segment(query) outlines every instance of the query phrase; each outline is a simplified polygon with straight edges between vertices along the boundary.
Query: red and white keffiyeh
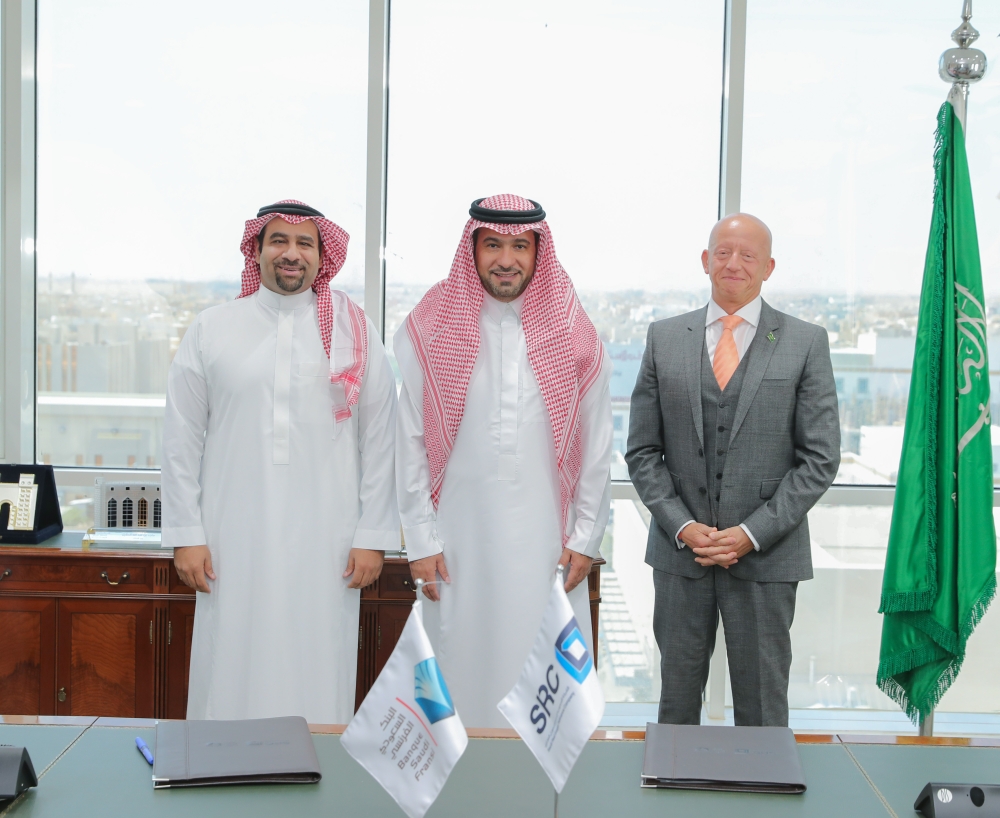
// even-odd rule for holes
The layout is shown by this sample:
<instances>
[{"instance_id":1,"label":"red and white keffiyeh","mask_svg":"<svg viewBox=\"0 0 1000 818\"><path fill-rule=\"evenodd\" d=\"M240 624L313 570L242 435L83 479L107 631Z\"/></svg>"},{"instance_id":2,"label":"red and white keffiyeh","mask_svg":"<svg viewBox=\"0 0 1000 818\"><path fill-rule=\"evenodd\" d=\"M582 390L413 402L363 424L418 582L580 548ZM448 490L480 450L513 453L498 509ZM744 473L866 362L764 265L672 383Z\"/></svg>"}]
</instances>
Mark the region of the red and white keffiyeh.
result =
<instances>
[{"instance_id":1,"label":"red and white keffiyeh","mask_svg":"<svg viewBox=\"0 0 1000 818\"><path fill-rule=\"evenodd\" d=\"M331 383L344 385L345 402L334 406L335 419L338 423L351 417L350 407L357 404L368 355L367 325L362 308L341 292L331 293L330 282L342 268L346 258L349 236L341 227L323 217L288 214L278 211L247 221L240 248L245 258L240 298L252 295L261 287L261 277L258 259L258 236L268 222L279 217L292 225L311 219L317 226L322 242L322 264L312 287L317 296L317 308L319 328L325 351L331 361ZM304 205L296 200L282 200L276 204Z\"/></svg>"},{"instance_id":2,"label":"red and white keffiyeh","mask_svg":"<svg viewBox=\"0 0 1000 818\"><path fill-rule=\"evenodd\" d=\"M550 229L544 220L526 224L490 223L471 218L466 225L448 277L433 287L407 317L406 328L424 376L423 412L425 441L430 469L432 501L437 508L447 463L464 413L467 391L480 346L480 312L486 294L477 271L473 249L473 231L484 227L509 236L533 229L539 237L534 275L525 293L521 316L529 360L551 420L560 485L564 545L570 536L566 531L569 508L574 499L582 465L581 400L601 372L604 350L596 331L582 307L570 279L557 259ZM522 197L506 194L483 199L478 205L489 210L536 210L536 205Z\"/></svg>"}]
</instances>

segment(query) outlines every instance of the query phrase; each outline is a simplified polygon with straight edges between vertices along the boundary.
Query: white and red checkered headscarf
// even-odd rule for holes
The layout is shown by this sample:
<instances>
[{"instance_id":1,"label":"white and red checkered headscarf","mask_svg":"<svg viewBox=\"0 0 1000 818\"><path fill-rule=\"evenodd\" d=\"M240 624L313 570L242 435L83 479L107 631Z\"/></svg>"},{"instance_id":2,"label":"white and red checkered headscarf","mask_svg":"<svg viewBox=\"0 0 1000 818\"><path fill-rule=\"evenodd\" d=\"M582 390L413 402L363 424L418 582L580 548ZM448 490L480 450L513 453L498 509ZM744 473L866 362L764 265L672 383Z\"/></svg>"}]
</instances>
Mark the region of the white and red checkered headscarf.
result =
<instances>
[{"instance_id":1,"label":"white and red checkered headscarf","mask_svg":"<svg viewBox=\"0 0 1000 818\"><path fill-rule=\"evenodd\" d=\"M564 545L569 536L566 531L569 508L574 499L582 465L581 400L600 374L604 351L596 330L580 304L571 280L556 258L551 232L537 203L506 193L475 202L473 210L534 211L541 214L541 220L525 223L494 223L472 218L467 222L448 277L433 287L407 317L406 328L424 376L423 412L425 441L429 460L432 501L437 508L447 463L464 413L467 391L480 346L480 314L485 294L474 259L473 231L484 227L509 236L533 229L538 236L535 272L526 291L521 315L529 359L551 420L560 485Z\"/></svg>"},{"instance_id":2,"label":"white and red checkered headscarf","mask_svg":"<svg viewBox=\"0 0 1000 818\"><path fill-rule=\"evenodd\" d=\"M352 416L350 407L357 403L368 354L367 326L363 310L341 291L331 291L330 282L342 268L346 258L349 236L343 229L312 208L296 200L283 200L274 205L262 208L256 218L247 221L240 248L245 258L240 298L252 295L261 287L258 237L268 222L279 217L294 225L310 219L316 224L322 243L322 263L312 287L317 296L317 308L319 328L325 351L331 361L330 382L343 384L346 403L334 405L335 420L339 422ZM279 205L289 205L287 213L280 209Z\"/></svg>"}]
</instances>

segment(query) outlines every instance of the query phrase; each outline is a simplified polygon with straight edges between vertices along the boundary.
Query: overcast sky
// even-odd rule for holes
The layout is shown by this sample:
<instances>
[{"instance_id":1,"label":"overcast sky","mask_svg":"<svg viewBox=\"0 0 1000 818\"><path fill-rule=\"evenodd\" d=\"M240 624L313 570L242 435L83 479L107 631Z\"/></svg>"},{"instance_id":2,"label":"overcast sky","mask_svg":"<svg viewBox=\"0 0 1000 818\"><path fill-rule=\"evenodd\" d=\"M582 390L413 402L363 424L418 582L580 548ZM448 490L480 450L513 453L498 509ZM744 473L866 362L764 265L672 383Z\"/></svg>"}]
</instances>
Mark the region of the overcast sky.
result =
<instances>
[{"instance_id":1,"label":"overcast sky","mask_svg":"<svg viewBox=\"0 0 1000 818\"><path fill-rule=\"evenodd\" d=\"M717 209L723 4L668 0L511 0L496 2L394 0L392 7L387 268L390 281L430 283L446 275L472 199L500 192L518 192L543 202L561 259L581 289L695 289L705 284L698 259ZM143 3L128 0L39 0L38 272L108 278L239 279L242 224L263 204L285 197L302 198L342 224L353 236L342 283L360 285L363 274L367 61L367 2L288 2L277 17L272 3L259 0ZM957 0L752 0L749 17L743 205L772 225L778 263L773 288L865 293L918 292L930 218L934 116L948 89L937 77L937 60L959 20ZM974 18L992 70L972 91L968 143L988 296L1000 294L1000 15L1000 4L978 3Z\"/></svg>"}]
</instances>

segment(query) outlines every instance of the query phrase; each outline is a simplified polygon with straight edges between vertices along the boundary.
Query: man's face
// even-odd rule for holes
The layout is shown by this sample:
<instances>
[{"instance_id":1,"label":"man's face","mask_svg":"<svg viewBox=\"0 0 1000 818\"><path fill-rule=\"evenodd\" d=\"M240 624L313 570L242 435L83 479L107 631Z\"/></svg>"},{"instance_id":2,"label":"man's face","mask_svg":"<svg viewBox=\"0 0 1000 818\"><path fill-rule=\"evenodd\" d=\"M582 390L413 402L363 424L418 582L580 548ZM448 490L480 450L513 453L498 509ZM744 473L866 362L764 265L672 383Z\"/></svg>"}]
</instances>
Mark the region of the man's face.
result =
<instances>
[{"instance_id":1,"label":"man's face","mask_svg":"<svg viewBox=\"0 0 1000 818\"><path fill-rule=\"evenodd\" d=\"M505 235L486 228L480 228L477 235L474 253L478 273L485 290L500 302L509 302L521 295L528 286L534 274L537 248L536 234L530 229L515 235Z\"/></svg>"},{"instance_id":2,"label":"man's face","mask_svg":"<svg viewBox=\"0 0 1000 818\"><path fill-rule=\"evenodd\" d=\"M710 238L709 248L702 253L703 266L711 281L713 298L721 307L735 311L750 302L760 294L763 282L769 278L776 264L771 257L771 238L765 226L757 220L743 216L735 216L722 221L715 228Z\"/></svg>"},{"instance_id":3,"label":"man's face","mask_svg":"<svg viewBox=\"0 0 1000 818\"><path fill-rule=\"evenodd\" d=\"M261 271L261 282L264 287L277 293L287 295L305 291L311 287L317 277L322 261L318 229L311 219L293 225L277 216L265 225L262 244L258 258Z\"/></svg>"}]
</instances>

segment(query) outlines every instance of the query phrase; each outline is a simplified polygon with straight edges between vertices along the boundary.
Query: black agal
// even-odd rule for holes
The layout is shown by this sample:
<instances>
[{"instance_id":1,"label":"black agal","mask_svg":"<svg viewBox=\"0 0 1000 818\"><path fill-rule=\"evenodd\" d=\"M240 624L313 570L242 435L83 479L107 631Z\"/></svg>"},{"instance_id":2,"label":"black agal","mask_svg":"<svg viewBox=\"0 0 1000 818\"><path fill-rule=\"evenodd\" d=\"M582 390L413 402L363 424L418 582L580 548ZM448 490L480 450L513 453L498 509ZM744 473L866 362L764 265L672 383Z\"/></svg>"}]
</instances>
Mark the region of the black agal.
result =
<instances>
[{"instance_id":1,"label":"black agal","mask_svg":"<svg viewBox=\"0 0 1000 818\"><path fill-rule=\"evenodd\" d=\"M497 210L485 208L480 205L485 200L481 198L473 202L469 211L470 216L477 220L490 223L509 224L526 224L538 222L544 219L546 214L541 205L535 201L528 199L535 208L530 210Z\"/></svg>"}]
</instances>

